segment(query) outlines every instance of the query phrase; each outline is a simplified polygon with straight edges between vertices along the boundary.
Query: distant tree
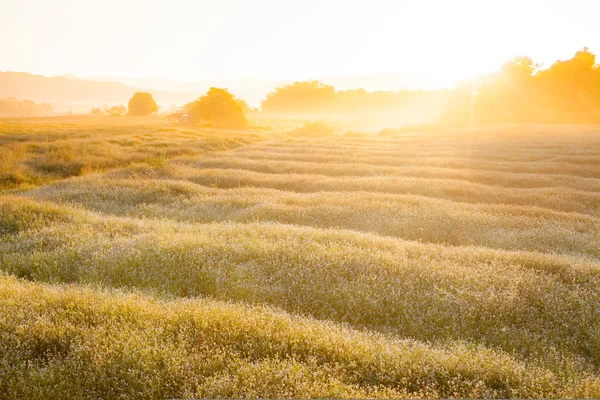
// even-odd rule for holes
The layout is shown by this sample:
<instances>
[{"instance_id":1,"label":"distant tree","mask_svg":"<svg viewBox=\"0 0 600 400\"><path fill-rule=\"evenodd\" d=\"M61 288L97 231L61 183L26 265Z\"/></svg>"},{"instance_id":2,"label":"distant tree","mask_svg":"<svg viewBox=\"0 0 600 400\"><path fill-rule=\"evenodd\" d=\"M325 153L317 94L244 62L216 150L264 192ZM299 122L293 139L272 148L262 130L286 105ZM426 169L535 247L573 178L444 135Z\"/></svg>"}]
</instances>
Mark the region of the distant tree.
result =
<instances>
[{"instance_id":1,"label":"distant tree","mask_svg":"<svg viewBox=\"0 0 600 400\"><path fill-rule=\"evenodd\" d=\"M30 100L23 100L22 105L23 111L25 115L30 116L37 116L40 114L40 110L38 106L34 101Z\"/></svg>"},{"instance_id":2,"label":"distant tree","mask_svg":"<svg viewBox=\"0 0 600 400\"><path fill-rule=\"evenodd\" d=\"M242 129L247 126L247 120L244 111L234 96L229 93L227 89L223 89L211 87L207 93L194 102L186 105L191 116L195 119L201 119L205 121L211 121L217 128Z\"/></svg>"},{"instance_id":3,"label":"distant tree","mask_svg":"<svg viewBox=\"0 0 600 400\"><path fill-rule=\"evenodd\" d=\"M251 112L252 110L248 103L245 101L241 99L236 99L236 101L240 106L245 113Z\"/></svg>"},{"instance_id":4,"label":"distant tree","mask_svg":"<svg viewBox=\"0 0 600 400\"><path fill-rule=\"evenodd\" d=\"M544 89L545 103L553 106L557 106L568 112L575 113L584 113L600 107L600 69L596 64L595 59L595 55L585 48L581 51L577 52L573 58L563 61L558 61L549 68L539 73L537 77L541 87Z\"/></svg>"},{"instance_id":5,"label":"distant tree","mask_svg":"<svg viewBox=\"0 0 600 400\"><path fill-rule=\"evenodd\" d=\"M198 100L196 100L185 104L182 108L183 111L187 113L189 113L194 106ZM174 112L176 112L175 110Z\"/></svg>"},{"instance_id":6,"label":"distant tree","mask_svg":"<svg viewBox=\"0 0 600 400\"><path fill-rule=\"evenodd\" d=\"M499 71L481 79L476 84L476 98L472 105L471 114L478 122L495 122L504 121L523 122L532 118L531 114L535 112L531 104L535 102L533 95L536 91L534 89L534 71L539 67L528 57L517 57L502 65Z\"/></svg>"},{"instance_id":7,"label":"distant tree","mask_svg":"<svg viewBox=\"0 0 600 400\"><path fill-rule=\"evenodd\" d=\"M135 116L145 116L154 113L158 112L158 107L155 101L150 93L144 92L136 92L130 100L128 104L128 115Z\"/></svg>"},{"instance_id":8,"label":"distant tree","mask_svg":"<svg viewBox=\"0 0 600 400\"><path fill-rule=\"evenodd\" d=\"M52 104L45 102L39 104L39 108L42 113L51 113L53 110L54 112L54 106L53 108Z\"/></svg>"},{"instance_id":9,"label":"distant tree","mask_svg":"<svg viewBox=\"0 0 600 400\"><path fill-rule=\"evenodd\" d=\"M5 116L21 116L30 117L37 116L48 113L53 111L53 106L49 103L41 103L37 104L33 101L29 100L21 100L14 98L8 98L6 99L0 99L0 115Z\"/></svg>"},{"instance_id":10,"label":"distant tree","mask_svg":"<svg viewBox=\"0 0 600 400\"><path fill-rule=\"evenodd\" d=\"M508 62L502 65L501 72L506 78L511 79L526 79L533 75L533 74L539 66L538 64L534 63L530 57L520 56L514 58Z\"/></svg>"},{"instance_id":11,"label":"distant tree","mask_svg":"<svg viewBox=\"0 0 600 400\"><path fill-rule=\"evenodd\" d=\"M91 110L91 115L97 117L101 117L105 115L103 111L99 108L95 108Z\"/></svg>"},{"instance_id":12,"label":"distant tree","mask_svg":"<svg viewBox=\"0 0 600 400\"><path fill-rule=\"evenodd\" d=\"M396 110L400 107L404 107L408 102L424 101L427 94L423 91L406 90L396 91L382 91L368 92L362 88L352 90L336 91L334 87L315 80L298 82L280 87L269 93L261 105L263 111L297 113L325 113L334 112L351 113L378 110ZM438 94L430 92L430 98L434 98Z\"/></svg>"},{"instance_id":13,"label":"distant tree","mask_svg":"<svg viewBox=\"0 0 600 400\"><path fill-rule=\"evenodd\" d=\"M561 123L584 122L600 122L600 67L596 63L596 56L585 47L570 59L556 62L546 69L542 69L528 57L518 57L506 63L496 72L480 78L462 87L458 87L450 98L442 122L463 123L539 122Z\"/></svg>"},{"instance_id":14,"label":"distant tree","mask_svg":"<svg viewBox=\"0 0 600 400\"><path fill-rule=\"evenodd\" d=\"M319 81L314 80L310 81L296 82L290 85L280 87L268 94L266 99L261 104L263 111L303 112L320 110L324 108L328 108L335 104L335 99L336 95L334 87L322 83Z\"/></svg>"},{"instance_id":15,"label":"distant tree","mask_svg":"<svg viewBox=\"0 0 600 400\"><path fill-rule=\"evenodd\" d=\"M127 108L123 105L117 105L119 106L114 106L109 109L108 111L109 115L114 116L122 116L126 114L127 112Z\"/></svg>"}]
</instances>

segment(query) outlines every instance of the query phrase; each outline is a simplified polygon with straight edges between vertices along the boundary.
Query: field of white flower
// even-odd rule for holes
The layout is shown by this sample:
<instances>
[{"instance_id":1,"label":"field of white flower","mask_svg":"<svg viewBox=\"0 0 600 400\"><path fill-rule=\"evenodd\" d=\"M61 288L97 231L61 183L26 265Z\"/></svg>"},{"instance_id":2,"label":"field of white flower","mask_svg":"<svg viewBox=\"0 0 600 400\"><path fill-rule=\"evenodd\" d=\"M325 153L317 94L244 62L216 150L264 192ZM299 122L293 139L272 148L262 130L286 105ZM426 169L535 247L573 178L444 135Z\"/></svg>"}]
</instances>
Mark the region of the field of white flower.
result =
<instances>
[{"instance_id":1,"label":"field of white flower","mask_svg":"<svg viewBox=\"0 0 600 400\"><path fill-rule=\"evenodd\" d=\"M585 126L516 126L400 133L392 136L350 135L314 138L273 133L196 131L164 127L162 122L101 125L87 121L61 122L25 120L0 123L0 352L0 391L6 399L121 398L144 399L226 397L600 397L600 128ZM61 161L86 168L62 168Z\"/></svg>"}]
</instances>

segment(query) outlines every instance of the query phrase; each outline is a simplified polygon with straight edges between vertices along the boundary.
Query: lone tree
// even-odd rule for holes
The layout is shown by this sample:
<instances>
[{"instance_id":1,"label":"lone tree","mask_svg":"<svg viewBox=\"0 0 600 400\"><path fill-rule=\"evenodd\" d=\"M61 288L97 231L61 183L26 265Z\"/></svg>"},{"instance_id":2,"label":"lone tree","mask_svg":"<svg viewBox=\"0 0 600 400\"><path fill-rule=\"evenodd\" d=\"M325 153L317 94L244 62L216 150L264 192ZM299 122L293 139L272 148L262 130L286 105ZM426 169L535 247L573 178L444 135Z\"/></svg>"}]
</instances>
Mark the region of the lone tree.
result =
<instances>
[{"instance_id":1,"label":"lone tree","mask_svg":"<svg viewBox=\"0 0 600 400\"><path fill-rule=\"evenodd\" d=\"M194 102L189 105L189 113L195 119L200 119L213 122L215 127L231 129L244 129L247 125L247 119L241 106L234 96L229 93L227 89L223 89L211 87L207 93Z\"/></svg>"},{"instance_id":2,"label":"lone tree","mask_svg":"<svg viewBox=\"0 0 600 400\"><path fill-rule=\"evenodd\" d=\"M136 92L130 100L128 104L128 115L137 116L145 116L154 113L158 111L158 107L155 101L150 93L144 92Z\"/></svg>"}]
</instances>

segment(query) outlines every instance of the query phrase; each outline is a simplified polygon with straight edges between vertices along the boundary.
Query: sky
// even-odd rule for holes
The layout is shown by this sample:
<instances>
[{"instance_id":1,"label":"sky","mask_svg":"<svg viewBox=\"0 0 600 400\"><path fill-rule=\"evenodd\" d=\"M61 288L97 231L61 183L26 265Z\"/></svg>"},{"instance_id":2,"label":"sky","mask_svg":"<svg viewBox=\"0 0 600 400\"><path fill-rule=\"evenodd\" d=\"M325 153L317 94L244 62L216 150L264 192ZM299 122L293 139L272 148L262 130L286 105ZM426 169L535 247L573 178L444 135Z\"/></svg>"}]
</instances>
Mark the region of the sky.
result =
<instances>
[{"instance_id":1,"label":"sky","mask_svg":"<svg viewBox=\"0 0 600 400\"><path fill-rule=\"evenodd\" d=\"M401 74L424 77L429 86L443 86L497 69L506 60L519 55L527 55L547 66L557 59L566 59L585 46L600 54L600 0L367 0L207 0L1 0L0 5L0 71L21 71L52 76L70 73L83 78L93 76L157 77L193 82L209 79L232 79L251 76L271 81L314 79L331 76L352 75Z\"/></svg>"}]
</instances>

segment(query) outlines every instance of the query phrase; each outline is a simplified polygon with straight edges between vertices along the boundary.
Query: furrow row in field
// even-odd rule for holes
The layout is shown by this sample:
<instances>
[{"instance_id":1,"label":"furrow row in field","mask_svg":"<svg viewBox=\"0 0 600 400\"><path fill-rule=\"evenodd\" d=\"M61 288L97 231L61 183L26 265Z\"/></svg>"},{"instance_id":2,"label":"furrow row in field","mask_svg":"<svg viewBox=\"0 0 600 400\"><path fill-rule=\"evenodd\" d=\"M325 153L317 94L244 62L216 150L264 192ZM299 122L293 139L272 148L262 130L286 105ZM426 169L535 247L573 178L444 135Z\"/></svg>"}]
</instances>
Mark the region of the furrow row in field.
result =
<instances>
[{"instance_id":1,"label":"furrow row in field","mask_svg":"<svg viewBox=\"0 0 600 400\"><path fill-rule=\"evenodd\" d=\"M522 206L460 203L418 196L360 192L333 192L299 193L266 189L246 188L222 189L202 186L184 181L151 179L112 179L100 177L78 179L33 190L27 196L63 204L71 204L107 214L139 218L168 219L202 223L231 221L240 223L262 221L326 228L341 228L427 242L466 246L474 245L507 250L524 250L587 257L600 261L600 218L579 214L558 212ZM239 179L242 174L234 172L232 179ZM187 179L199 181L199 174ZM185 174L177 173L182 180Z\"/></svg>"},{"instance_id":2,"label":"furrow row in field","mask_svg":"<svg viewBox=\"0 0 600 400\"><path fill-rule=\"evenodd\" d=\"M475 135L469 135L447 134L443 135L435 134L405 135L393 137L371 137L360 139L341 137L314 139L309 140L303 139L291 139L272 141L267 144L273 148L290 149L296 147L313 147L321 149L328 149L351 148L376 151L393 149L398 150L409 148L418 149L455 148L456 150L474 148L484 149L489 148L493 150L502 149L511 149L518 150L527 149L533 152L549 152L561 149L567 151L585 152L597 150L600 140L598 132L566 135L546 133L537 135L521 131L519 135L507 136L494 136L487 133Z\"/></svg>"},{"instance_id":3,"label":"furrow row in field","mask_svg":"<svg viewBox=\"0 0 600 400\"><path fill-rule=\"evenodd\" d=\"M243 165L237 162L231 166L232 170L226 170L220 162L202 161L191 164L196 167L205 167L192 173L187 173L186 179L209 186L228 187L263 187L300 192L336 191L341 192L361 191L400 194L409 194L444 199L457 202L519 205L546 208L558 211L583 213L596 216L600 215L600 192L588 192L562 187L516 188L511 188L474 183L462 180L413 177L341 177L320 175L323 171L316 166L316 170L310 175L278 173L276 172L287 172L273 164L257 163L242 166L250 171L237 170ZM338 166L341 174L349 172ZM290 172L298 169L288 166ZM172 175L168 178L180 179ZM255 173L256 170L267 173ZM313 163L309 168L315 167Z\"/></svg>"},{"instance_id":4,"label":"furrow row in field","mask_svg":"<svg viewBox=\"0 0 600 400\"><path fill-rule=\"evenodd\" d=\"M225 153L232 155L236 158L243 158L258 161L295 161L328 164L349 164L356 163L375 166L400 167L405 166L436 167L468 170L472 169L524 173L547 174L565 174L582 177L593 178L600 178L600 167L596 168L595 164L590 165L555 162L551 160L541 160L528 162L524 161L505 161L490 160L490 157L475 158L463 157L459 154L448 157L440 157L430 156L417 158L413 157L364 157L354 154L333 155L329 154L276 154L266 151L255 151L250 148L234 153Z\"/></svg>"},{"instance_id":5,"label":"furrow row in field","mask_svg":"<svg viewBox=\"0 0 600 400\"><path fill-rule=\"evenodd\" d=\"M357 180L361 177L383 178L402 177L437 179L441 184L446 179L463 181L492 186L500 186L508 188L544 188L559 187L570 188L584 192L600 192L600 178L586 178L560 174L549 174L519 173L470 169L456 169L440 167L413 166L409 165L400 167L386 166L375 166L367 164L353 163L327 163L287 161L254 160L223 156L213 155L190 161L181 161L176 164L194 166L200 169L222 169L224 174L229 174L228 170L233 169L241 171L281 175L285 175L291 179L303 175L314 179L332 177Z\"/></svg>"},{"instance_id":6,"label":"furrow row in field","mask_svg":"<svg viewBox=\"0 0 600 400\"><path fill-rule=\"evenodd\" d=\"M554 149L544 150L536 146L531 148L515 145L502 145L486 146L478 145L458 146L454 144L429 146L425 145L421 147L403 145L391 147L385 146L376 149L359 146L335 145L322 147L309 142L292 146L282 146L276 143L271 142L265 144L253 145L246 148L232 151L232 153L245 151L250 149L254 151L271 152L278 155L283 154L346 155L350 154L362 157L384 157L388 158L399 157L425 157L429 156L444 157L455 157L459 156L480 159L504 161L528 161L551 160L557 162L562 162L578 164L592 163L596 164L600 163L600 152L594 148L583 149L577 147L572 149L567 147L559 150Z\"/></svg>"}]
</instances>

